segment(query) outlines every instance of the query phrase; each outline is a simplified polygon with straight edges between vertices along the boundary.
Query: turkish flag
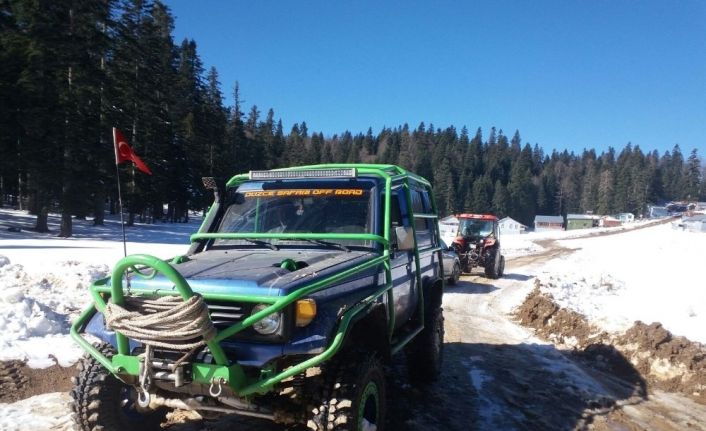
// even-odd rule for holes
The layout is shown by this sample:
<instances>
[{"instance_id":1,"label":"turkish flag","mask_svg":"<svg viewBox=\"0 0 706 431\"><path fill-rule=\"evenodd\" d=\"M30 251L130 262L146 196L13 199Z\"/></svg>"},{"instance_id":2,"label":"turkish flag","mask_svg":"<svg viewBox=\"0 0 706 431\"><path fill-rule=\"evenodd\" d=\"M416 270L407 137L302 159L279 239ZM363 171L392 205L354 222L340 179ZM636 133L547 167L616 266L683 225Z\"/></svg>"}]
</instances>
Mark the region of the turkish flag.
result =
<instances>
[{"instance_id":1,"label":"turkish flag","mask_svg":"<svg viewBox=\"0 0 706 431\"><path fill-rule=\"evenodd\" d=\"M113 131L115 154L116 166L127 161L132 161L139 170L147 174L152 175L152 173L145 163L139 158L128 144L123 134L114 126Z\"/></svg>"}]
</instances>

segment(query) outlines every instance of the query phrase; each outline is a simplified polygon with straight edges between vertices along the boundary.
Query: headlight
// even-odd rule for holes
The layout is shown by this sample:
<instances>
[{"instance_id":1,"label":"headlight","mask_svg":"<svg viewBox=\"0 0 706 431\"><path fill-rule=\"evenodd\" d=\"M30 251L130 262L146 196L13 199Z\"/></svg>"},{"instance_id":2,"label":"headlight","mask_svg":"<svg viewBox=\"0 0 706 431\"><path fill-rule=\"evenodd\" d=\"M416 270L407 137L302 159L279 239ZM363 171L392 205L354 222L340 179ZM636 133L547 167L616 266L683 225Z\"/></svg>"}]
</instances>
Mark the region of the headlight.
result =
<instances>
[{"instance_id":1,"label":"headlight","mask_svg":"<svg viewBox=\"0 0 706 431\"><path fill-rule=\"evenodd\" d=\"M270 335L276 333L280 327L282 320L282 314L278 312L269 315L254 324L253 323L253 328L259 333L265 335ZM253 307L251 315L253 315L270 306L266 304L260 304Z\"/></svg>"}]
</instances>

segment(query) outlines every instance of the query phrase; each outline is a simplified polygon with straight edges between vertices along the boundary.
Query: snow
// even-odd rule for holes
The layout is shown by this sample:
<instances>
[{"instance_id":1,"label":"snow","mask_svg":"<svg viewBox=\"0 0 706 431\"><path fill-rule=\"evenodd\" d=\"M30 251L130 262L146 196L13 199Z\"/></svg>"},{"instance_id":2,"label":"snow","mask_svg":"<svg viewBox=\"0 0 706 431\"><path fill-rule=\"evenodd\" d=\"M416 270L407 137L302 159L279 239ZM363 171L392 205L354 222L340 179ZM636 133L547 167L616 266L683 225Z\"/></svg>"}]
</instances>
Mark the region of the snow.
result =
<instances>
[{"instance_id":1,"label":"snow","mask_svg":"<svg viewBox=\"0 0 706 431\"><path fill-rule=\"evenodd\" d=\"M33 218L20 211L0 209L0 360L17 359L27 361L30 367L43 368L58 363L65 367L76 362L83 352L68 336L70 324L89 303L90 299L87 289L92 281L107 276L113 264L123 256L122 235L118 219L107 219L105 226L93 226L91 221L74 221L75 236L68 239L55 238L55 233L39 234L30 230ZM145 253L167 258L182 254L188 249L188 236L199 228L200 218L185 224L139 224L127 229L128 253ZM50 217L50 229L56 233L59 217L54 215ZM7 227L20 228L11 231Z\"/></svg>"},{"instance_id":2,"label":"snow","mask_svg":"<svg viewBox=\"0 0 706 431\"><path fill-rule=\"evenodd\" d=\"M530 254L535 254L545 250L543 247L535 242L543 238L539 235L541 234L530 233L526 234L510 234L500 235L500 242L503 255L508 258Z\"/></svg>"},{"instance_id":3,"label":"snow","mask_svg":"<svg viewBox=\"0 0 706 431\"><path fill-rule=\"evenodd\" d=\"M674 334L684 336L693 341L706 343L706 300L705 279L702 265L706 256L706 233L680 231L672 229L669 223L621 234L589 238L581 238L559 241L560 246L578 250L573 253L551 261L542 268L538 276L543 285L542 290L552 294L559 305L577 311L602 328L611 331L626 330L636 319L646 323L661 322L665 328Z\"/></svg>"},{"instance_id":4,"label":"snow","mask_svg":"<svg viewBox=\"0 0 706 431\"><path fill-rule=\"evenodd\" d=\"M70 401L70 396L66 393L54 392L35 396L9 404L0 404L0 429L8 431L32 430L37 431L50 430L54 431L63 430L74 430L71 418L71 411L65 407ZM36 408L41 405L41 409Z\"/></svg>"}]
</instances>

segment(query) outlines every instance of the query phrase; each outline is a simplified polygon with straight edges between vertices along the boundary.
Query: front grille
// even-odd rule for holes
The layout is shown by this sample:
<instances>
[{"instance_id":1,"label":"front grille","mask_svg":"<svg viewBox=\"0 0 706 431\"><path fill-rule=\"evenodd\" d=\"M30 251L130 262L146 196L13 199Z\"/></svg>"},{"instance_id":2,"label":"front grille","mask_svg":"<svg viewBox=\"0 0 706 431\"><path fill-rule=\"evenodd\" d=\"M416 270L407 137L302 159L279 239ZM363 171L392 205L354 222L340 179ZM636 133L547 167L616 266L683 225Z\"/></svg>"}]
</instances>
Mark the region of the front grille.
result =
<instances>
[{"instance_id":1,"label":"front grille","mask_svg":"<svg viewBox=\"0 0 706 431\"><path fill-rule=\"evenodd\" d=\"M206 301L211 319L215 327L218 331L222 331L243 321L251 315L255 303L223 301L209 300ZM283 320L284 324L281 329L277 333L270 335L263 335L258 333L251 327L246 328L228 338L231 339L264 342L268 343L285 341L289 337L290 329L293 323L292 307L288 307L283 310L284 316Z\"/></svg>"},{"instance_id":2,"label":"front grille","mask_svg":"<svg viewBox=\"0 0 706 431\"><path fill-rule=\"evenodd\" d=\"M226 301L216 301L208 300L207 303L211 319L218 330L221 330L240 322L250 315L253 305Z\"/></svg>"}]
</instances>

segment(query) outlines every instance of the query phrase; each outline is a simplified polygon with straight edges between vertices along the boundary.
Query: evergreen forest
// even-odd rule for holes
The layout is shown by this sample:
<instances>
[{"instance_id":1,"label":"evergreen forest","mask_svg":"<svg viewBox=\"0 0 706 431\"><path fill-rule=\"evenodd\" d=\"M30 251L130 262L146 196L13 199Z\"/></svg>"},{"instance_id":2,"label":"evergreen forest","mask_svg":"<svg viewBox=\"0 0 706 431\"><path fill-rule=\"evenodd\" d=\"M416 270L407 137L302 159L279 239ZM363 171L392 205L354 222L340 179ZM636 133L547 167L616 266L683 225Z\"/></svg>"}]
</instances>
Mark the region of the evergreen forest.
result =
<instances>
[{"instance_id":1,"label":"evergreen forest","mask_svg":"<svg viewBox=\"0 0 706 431\"><path fill-rule=\"evenodd\" d=\"M589 148L578 154L569 151L545 153L540 145L523 142L519 131L443 126L426 123L388 127L378 131L346 131L330 136L310 129L304 118L286 128L272 109L244 106L238 82L220 83L217 69L203 66L194 40L173 41L173 16L162 2L145 0L0 0L0 204L27 210L36 216L36 230L46 232L49 211L61 213L60 236L72 236L72 219L93 216L95 224L102 224L105 210L116 211L117 193L112 127L122 130L134 150L155 174L145 176L128 163L119 167L128 222L185 221L189 210L203 210L211 197L201 185L201 176L229 177L235 173L304 164L365 162L398 164L434 182L437 204L442 216L460 211L489 212L514 218L531 227L535 214L551 215L591 211L597 214L628 212L643 215L648 204L677 200L706 200L706 182L697 143L681 143L695 147L683 153L679 145L662 154L630 144L599 153ZM232 92L232 107L224 103L223 87Z\"/></svg>"}]
</instances>

